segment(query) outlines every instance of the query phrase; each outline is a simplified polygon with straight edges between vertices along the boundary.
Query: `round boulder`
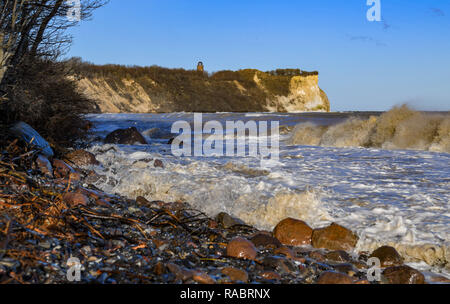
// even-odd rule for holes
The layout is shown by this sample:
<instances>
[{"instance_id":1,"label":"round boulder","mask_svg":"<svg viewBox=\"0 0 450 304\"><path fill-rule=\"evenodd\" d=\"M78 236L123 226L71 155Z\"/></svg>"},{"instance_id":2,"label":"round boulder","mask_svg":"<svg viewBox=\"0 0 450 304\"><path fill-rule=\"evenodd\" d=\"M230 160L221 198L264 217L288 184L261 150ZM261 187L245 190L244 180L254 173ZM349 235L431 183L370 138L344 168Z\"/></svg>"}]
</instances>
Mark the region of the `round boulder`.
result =
<instances>
[{"instance_id":1,"label":"round boulder","mask_svg":"<svg viewBox=\"0 0 450 304\"><path fill-rule=\"evenodd\" d=\"M244 238L240 237L236 237L228 243L227 248L227 256L243 259L253 260L256 258L257 252L257 251L253 243Z\"/></svg>"},{"instance_id":2,"label":"round boulder","mask_svg":"<svg viewBox=\"0 0 450 304\"><path fill-rule=\"evenodd\" d=\"M274 235L282 244L294 246L298 246L307 245L311 244L311 239L313 230L304 221L298 220L291 218L287 218L279 223L274 230Z\"/></svg>"},{"instance_id":3,"label":"round boulder","mask_svg":"<svg viewBox=\"0 0 450 304\"><path fill-rule=\"evenodd\" d=\"M313 247L318 248L324 248L330 250L337 250L352 251L356 245L358 241L358 237L352 231L335 223L334 223L329 226L324 228L319 229L315 229L312 234L312 243Z\"/></svg>"},{"instance_id":4,"label":"round boulder","mask_svg":"<svg viewBox=\"0 0 450 304\"><path fill-rule=\"evenodd\" d=\"M399 266L403 264L403 259L400 255L395 248L388 246L382 246L374 251L371 255L370 258L375 257L379 259L381 263L381 267L385 268L383 267Z\"/></svg>"},{"instance_id":5,"label":"round boulder","mask_svg":"<svg viewBox=\"0 0 450 304\"><path fill-rule=\"evenodd\" d=\"M92 165L98 165L99 163L96 158L95 155L87 151L83 150L76 150L74 151L69 153L65 155L65 160L66 158L67 162L77 167L82 167Z\"/></svg>"},{"instance_id":6,"label":"round boulder","mask_svg":"<svg viewBox=\"0 0 450 304\"><path fill-rule=\"evenodd\" d=\"M415 269L406 265L398 266L390 267L384 270L383 275L389 284L425 284L425 278L423 274Z\"/></svg>"}]
</instances>

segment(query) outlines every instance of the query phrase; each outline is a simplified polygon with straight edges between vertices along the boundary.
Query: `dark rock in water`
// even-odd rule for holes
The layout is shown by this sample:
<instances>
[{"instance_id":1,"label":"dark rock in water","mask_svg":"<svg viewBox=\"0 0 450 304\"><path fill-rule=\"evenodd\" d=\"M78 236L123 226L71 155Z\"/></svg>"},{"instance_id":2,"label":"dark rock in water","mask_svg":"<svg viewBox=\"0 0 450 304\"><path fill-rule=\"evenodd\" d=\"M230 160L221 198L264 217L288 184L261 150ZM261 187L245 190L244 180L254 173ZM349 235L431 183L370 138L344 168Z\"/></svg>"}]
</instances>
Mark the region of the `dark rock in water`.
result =
<instances>
[{"instance_id":1,"label":"dark rock in water","mask_svg":"<svg viewBox=\"0 0 450 304\"><path fill-rule=\"evenodd\" d=\"M389 284L425 284L425 278L423 274L415 269L411 267L405 265L403 266L396 266L385 269L383 273L384 278L386 279Z\"/></svg>"},{"instance_id":2,"label":"dark rock in water","mask_svg":"<svg viewBox=\"0 0 450 304\"><path fill-rule=\"evenodd\" d=\"M264 233L258 233L250 239L253 244L257 247L273 248L277 248L282 246L281 242L279 240L272 236L268 234Z\"/></svg>"},{"instance_id":3,"label":"dark rock in water","mask_svg":"<svg viewBox=\"0 0 450 304\"><path fill-rule=\"evenodd\" d=\"M358 241L358 237L350 230L335 223L334 223L329 226L324 228L314 230L312 236L312 243L313 247L318 248L324 248L330 250L340 250L349 251L353 250L356 245Z\"/></svg>"},{"instance_id":4,"label":"dark rock in water","mask_svg":"<svg viewBox=\"0 0 450 304\"><path fill-rule=\"evenodd\" d=\"M374 251L370 257L370 258L375 257L379 259L381 263L381 267L384 267L399 266L403 264L403 259L400 255L395 248L388 246L382 246Z\"/></svg>"},{"instance_id":5,"label":"dark rock in water","mask_svg":"<svg viewBox=\"0 0 450 304\"><path fill-rule=\"evenodd\" d=\"M311 244L311 236L313 231L305 222L291 218L287 218L279 223L274 230L274 235L282 244L294 246L298 246L307 245Z\"/></svg>"},{"instance_id":6,"label":"dark rock in water","mask_svg":"<svg viewBox=\"0 0 450 304\"><path fill-rule=\"evenodd\" d=\"M23 122L17 122L14 126L10 128L10 132L14 135L23 140L23 141L37 149L41 150L41 154L49 158L53 157L54 153L48 142L35 130L29 125Z\"/></svg>"},{"instance_id":7,"label":"dark rock in water","mask_svg":"<svg viewBox=\"0 0 450 304\"><path fill-rule=\"evenodd\" d=\"M327 272L322 273L317 281L317 284L353 284L353 278L345 274L336 272L327 271Z\"/></svg>"},{"instance_id":8,"label":"dark rock in water","mask_svg":"<svg viewBox=\"0 0 450 304\"><path fill-rule=\"evenodd\" d=\"M76 150L65 155L65 157L69 163L73 164L75 166L80 167L92 165L98 165L99 163L96 158L95 155L87 151L83 150Z\"/></svg>"},{"instance_id":9,"label":"dark rock in water","mask_svg":"<svg viewBox=\"0 0 450 304\"><path fill-rule=\"evenodd\" d=\"M244 222L231 216L226 213L222 212L223 213L219 213L216 217L216 221L220 224L222 224L223 227L227 229L237 225L244 225Z\"/></svg>"},{"instance_id":10,"label":"dark rock in water","mask_svg":"<svg viewBox=\"0 0 450 304\"><path fill-rule=\"evenodd\" d=\"M157 159L154 161L154 167L157 168L164 168L164 164L161 160Z\"/></svg>"},{"instance_id":11,"label":"dark rock in water","mask_svg":"<svg viewBox=\"0 0 450 304\"><path fill-rule=\"evenodd\" d=\"M147 142L143 136L139 132L135 127L131 127L127 129L118 129L107 135L104 141L106 143L113 144L117 144L132 145L136 143L143 144L147 144Z\"/></svg>"}]
</instances>

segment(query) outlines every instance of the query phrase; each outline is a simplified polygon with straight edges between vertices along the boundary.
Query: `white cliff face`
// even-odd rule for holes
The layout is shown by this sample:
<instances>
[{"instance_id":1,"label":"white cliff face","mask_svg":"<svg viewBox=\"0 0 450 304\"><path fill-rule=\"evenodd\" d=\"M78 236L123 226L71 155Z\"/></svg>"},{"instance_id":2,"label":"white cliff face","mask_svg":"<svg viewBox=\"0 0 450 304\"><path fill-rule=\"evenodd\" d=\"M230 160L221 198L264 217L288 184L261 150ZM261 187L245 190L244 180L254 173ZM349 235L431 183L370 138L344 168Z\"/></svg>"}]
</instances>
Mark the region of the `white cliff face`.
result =
<instances>
[{"instance_id":1,"label":"white cliff face","mask_svg":"<svg viewBox=\"0 0 450 304\"><path fill-rule=\"evenodd\" d=\"M318 86L318 75L311 75L307 76L296 76L292 77L289 90L290 92L288 96L275 96L275 98L269 101L267 107L268 111L273 112L310 112L308 111L327 112L330 110L330 105L327 96Z\"/></svg>"},{"instance_id":2,"label":"white cliff face","mask_svg":"<svg viewBox=\"0 0 450 304\"><path fill-rule=\"evenodd\" d=\"M310 111L325 112L331 110L327 96L318 86L318 75L296 76L284 79L281 92L285 91L285 96L270 91L266 81L276 80L267 74L256 70L253 80L257 86L254 90L246 88L244 83L237 80L220 82L221 90L210 87L210 82L206 81L193 90L197 95L183 97L183 100L176 101L175 95L183 93L183 88L178 86L171 89L163 89L164 84L158 84L147 76L145 89L137 80L129 79L123 79L119 82L102 77L82 78L78 81L79 90L91 99L95 100L101 113L148 113L177 112L184 111L189 112L198 111L221 112L225 111L230 112L250 111L259 112L306 112ZM197 103L202 96L205 101L210 101L208 105L203 102ZM222 87L226 87L230 95L225 95ZM216 97L221 98L221 102L213 103Z\"/></svg>"},{"instance_id":3,"label":"white cliff face","mask_svg":"<svg viewBox=\"0 0 450 304\"><path fill-rule=\"evenodd\" d=\"M151 98L139 84L133 81L127 80L123 80L123 87L117 87L113 88L106 80L98 78L92 79L83 78L79 82L79 88L86 96L96 101L102 113L119 113L123 112L144 113L156 112L158 108L153 102Z\"/></svg>"}]
</instances>

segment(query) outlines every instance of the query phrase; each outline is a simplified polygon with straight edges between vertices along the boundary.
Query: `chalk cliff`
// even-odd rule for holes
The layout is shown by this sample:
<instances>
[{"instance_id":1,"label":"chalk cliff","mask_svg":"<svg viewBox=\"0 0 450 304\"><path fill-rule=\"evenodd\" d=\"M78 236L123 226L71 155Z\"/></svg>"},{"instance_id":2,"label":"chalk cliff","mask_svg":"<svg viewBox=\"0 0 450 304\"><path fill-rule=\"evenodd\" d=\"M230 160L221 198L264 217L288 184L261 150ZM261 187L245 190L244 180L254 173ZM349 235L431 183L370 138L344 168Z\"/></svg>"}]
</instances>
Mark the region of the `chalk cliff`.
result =
<instances>
[{"instance_id":1,"label":"chalk cliff","mask_svg":"<svg viewBox=\"0 0 450 304\"><path fill-rule=\"evenodd\" d=\"M152 113L185 111L186 112L287 112L320 111L325 112L330 110L330 104L324 91L319 88L318 72L302 72L298 70L280 70L269 72L263 72L251 69L236 71L221 71L211 75L195 71L188 71L180 69L167 69L159 67L150 67L98 66L85 64L79 70L77 76L80 91L96 101L100 112L107 113Z\"/></svg>"}]
</instances>

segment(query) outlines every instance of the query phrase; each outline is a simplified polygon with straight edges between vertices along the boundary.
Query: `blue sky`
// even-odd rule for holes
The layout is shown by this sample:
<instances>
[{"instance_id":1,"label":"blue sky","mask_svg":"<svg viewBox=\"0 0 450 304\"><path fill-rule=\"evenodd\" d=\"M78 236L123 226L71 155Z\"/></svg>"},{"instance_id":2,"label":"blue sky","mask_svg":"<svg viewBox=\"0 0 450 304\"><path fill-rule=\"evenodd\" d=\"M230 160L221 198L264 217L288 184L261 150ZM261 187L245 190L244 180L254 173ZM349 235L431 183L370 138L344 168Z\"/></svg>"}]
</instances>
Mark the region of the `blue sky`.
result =
<instances>
[{"instance_id":1,"label":"blue sky","mask_svg":"<svg viewBox=\"0 0 450 304\"><path fill-rule=\"evenodd\" d=\"M77 56L97 64L153 65L193 69L199 60L203 61L207 70L211 72L226 69L256 68L264 71L279 68L297 68L320 71L319 83L329 97L333 111L358 110L387 110L394 106L405 102L420 110L450 110L450 0L380 0L382 22L369 22L366 17L368 7L365 0L257 0L110 0L109 4L95 12L92 20L81 24L72 30L74 43L67 56Z\"/></svg>"}]
</instances>

